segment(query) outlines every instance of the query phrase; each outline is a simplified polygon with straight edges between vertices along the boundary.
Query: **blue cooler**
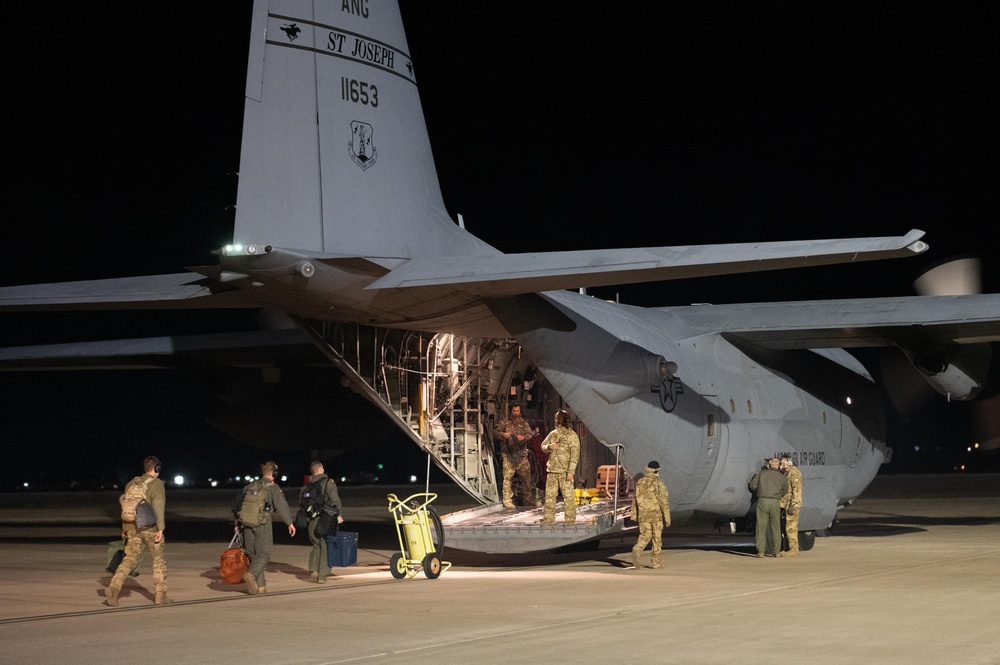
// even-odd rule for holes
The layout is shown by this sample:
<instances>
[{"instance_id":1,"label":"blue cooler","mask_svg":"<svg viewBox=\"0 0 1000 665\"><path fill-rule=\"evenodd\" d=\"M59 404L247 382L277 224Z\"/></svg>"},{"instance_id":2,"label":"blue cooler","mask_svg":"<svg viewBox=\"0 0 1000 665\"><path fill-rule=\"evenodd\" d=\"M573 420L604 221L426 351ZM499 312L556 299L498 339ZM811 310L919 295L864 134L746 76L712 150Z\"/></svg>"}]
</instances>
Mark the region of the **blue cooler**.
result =
<instances>
[{"instance_id":1,"label":"blue cooler","mask_svg":"<svg viewBox=\"0 0 1000 665\"><path fill-rule=\"evenodd\" d=\"M357 563L358 539L358 533L341 531L334 535L330 535L326 536L327 553L327 564L332 567L346 567Z\"/></svg>"}]
</instances>

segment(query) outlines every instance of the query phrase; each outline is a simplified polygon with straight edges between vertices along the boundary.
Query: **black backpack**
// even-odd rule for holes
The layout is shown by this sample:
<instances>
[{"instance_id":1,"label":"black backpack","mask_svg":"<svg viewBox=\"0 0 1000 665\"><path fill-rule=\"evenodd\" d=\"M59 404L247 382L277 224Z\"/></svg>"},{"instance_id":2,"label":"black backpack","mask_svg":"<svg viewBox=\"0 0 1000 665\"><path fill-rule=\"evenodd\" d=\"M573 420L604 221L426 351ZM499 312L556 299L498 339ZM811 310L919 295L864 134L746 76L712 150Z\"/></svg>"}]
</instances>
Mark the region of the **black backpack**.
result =
<instances>
[{"instance_id":1,"label":"black backpack","mask_svg":"<svg viewBox=\"0 0 1000 665\"><path fill-rule=\"evenodd\" d=\"M310 520L319 516L326 504L325 483L329 482L329 478L325 477L319 480L309 482L303 489L300 499L300 508Z\"/></svg>"}]
</instances>

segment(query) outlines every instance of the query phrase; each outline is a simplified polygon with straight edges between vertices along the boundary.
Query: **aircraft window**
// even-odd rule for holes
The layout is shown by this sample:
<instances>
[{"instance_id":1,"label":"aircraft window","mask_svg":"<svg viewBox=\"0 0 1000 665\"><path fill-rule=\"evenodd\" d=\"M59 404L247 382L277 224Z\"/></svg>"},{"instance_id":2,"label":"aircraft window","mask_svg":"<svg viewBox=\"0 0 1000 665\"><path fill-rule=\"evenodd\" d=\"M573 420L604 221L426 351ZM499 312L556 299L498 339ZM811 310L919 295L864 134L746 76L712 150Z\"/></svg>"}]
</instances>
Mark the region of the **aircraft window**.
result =
<instances>
[{"instance_id":1,"label":"aircraft window","mask_svg":"<svg viewBox=\"0 0 1000 665\"><path fill-rule=\"evenodd\" d=\"M730 406L731 412L735 414L735 403L733 399L730 399Z\"/></svg>"},{"instance_id":2,"label":"aircraft window","mask_svg":"<svg viewBox=\"0 0 1000 665\"><path fill-rule=\"evenodd\" d=\"M822 415L823 415L823 423L826 424L827 424L827 413L824 411Z\"/></svg>"},{"instance_id":3,"label":"aircraft window","mask_svg":"<svg viewBox=\"0 0 1000 665\"><path fill-rule=\"evenodd\" d=\"M716 421L715 414L707 414L706 423L707 427L706 432L707 437L714 438L716 435Z\"/></svg>"},{"instance_id":4,"label":"aircraft window","mask_svg":"<svg viewBox=\"0 0 1000 665\"><path fill-rule=\"evenodd\" d=\"M748 413L752 413L752 403L749 399L747 402L747 407Z\"/></svg>"}]
</instances>

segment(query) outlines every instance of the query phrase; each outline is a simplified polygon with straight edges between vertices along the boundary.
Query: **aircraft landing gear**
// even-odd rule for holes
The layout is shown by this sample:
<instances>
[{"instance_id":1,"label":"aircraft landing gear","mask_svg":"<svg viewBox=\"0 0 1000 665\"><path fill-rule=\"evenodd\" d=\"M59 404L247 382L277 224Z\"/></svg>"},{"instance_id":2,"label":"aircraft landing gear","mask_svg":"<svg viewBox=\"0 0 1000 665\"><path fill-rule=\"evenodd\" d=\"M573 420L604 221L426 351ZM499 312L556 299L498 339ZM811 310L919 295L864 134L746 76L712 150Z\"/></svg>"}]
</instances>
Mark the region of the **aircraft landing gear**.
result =
<instances>
[{"instance_id":1,"label":"aircraft landing gear","mask_svg":"<svg viewBox=\"0 0 1000 665\"><path fill-rule=\"evenodd\" d=\"M816 537L816 531L800 531L798 536L799 551L808 551L812 549L815 543Z\"/></svg>"}]
</instances>

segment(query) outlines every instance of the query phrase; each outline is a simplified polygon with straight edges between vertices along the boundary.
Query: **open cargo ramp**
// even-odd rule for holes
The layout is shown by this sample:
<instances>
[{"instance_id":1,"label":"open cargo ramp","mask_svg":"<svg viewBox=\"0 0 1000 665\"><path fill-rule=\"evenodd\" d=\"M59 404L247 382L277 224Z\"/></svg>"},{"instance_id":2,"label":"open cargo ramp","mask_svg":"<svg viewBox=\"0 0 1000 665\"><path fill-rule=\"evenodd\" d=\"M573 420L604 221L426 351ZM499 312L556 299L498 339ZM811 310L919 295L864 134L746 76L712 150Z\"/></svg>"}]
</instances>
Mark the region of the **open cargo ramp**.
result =
<instances>
[{"instance_id":1,"label":"open cargo ramp","mask_svg":"<svg viewBox=\"0 0 1000 665\"><path fill-rule=\"evenodd\" d=\"M504 509L502 504L494 504L458 511L441 517L446 547L486 553L524 553L548 550L600 539L638 528L625 526L625 518L629 516L630 505L609 500L577 506L575 525L565 525L561 501L557 506L555 526L541 526L543 508Z\"/></svg>"}]
</instances>

